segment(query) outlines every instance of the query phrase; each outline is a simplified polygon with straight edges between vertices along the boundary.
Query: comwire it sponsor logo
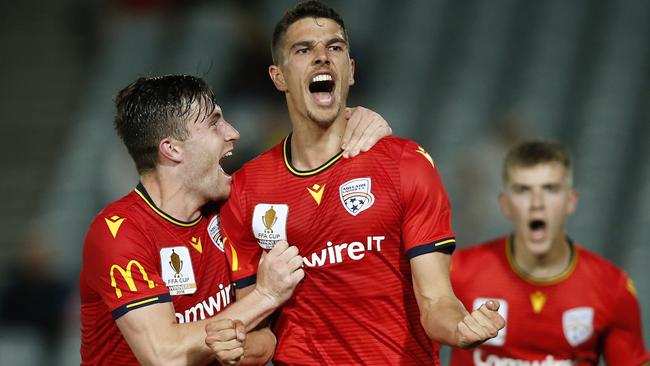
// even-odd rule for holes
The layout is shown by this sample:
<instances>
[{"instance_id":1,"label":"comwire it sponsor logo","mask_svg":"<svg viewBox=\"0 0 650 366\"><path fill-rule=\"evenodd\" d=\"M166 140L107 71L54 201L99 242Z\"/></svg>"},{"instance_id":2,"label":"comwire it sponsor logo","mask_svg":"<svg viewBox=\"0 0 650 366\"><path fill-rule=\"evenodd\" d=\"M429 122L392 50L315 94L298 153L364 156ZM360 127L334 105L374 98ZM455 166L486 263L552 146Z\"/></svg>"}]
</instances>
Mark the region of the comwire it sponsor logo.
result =
<instances>
[{"instance_id":1,"label":"comwire it sponsor logo","mask_svg":"<svg viewBox=\"0 0 650 366\"><path fill-rule=\"evenodd\" d=\"M319 267L328 264L332 264L341 263L346 260L357 261L363 259L368 251L381 251L381 244L385 237L386 236L367 236L365 243L358 241L347 243L334 244L330 241L327 242L325 247L321 251L312 253L310 257L306 256L303 259L304 264L309 267Z\"/></svg>"},{"instance_id":2,"label":"comwire it sponsor logo","mask_svg":"<svg viewBox=\"0 0 650 366\"><path fill-rule=\"evenodd\" d=\"M214 295L209 296L207 299L200 302L188 309L183 313L176 313L175 315L179 323L193 322L205 319L215 315L230 304L232 297L231 298L232 285L223 286L225 285L219 283L219 291Z\"/></svg>"},{"instance_id":3,"label":"comwire it sponsor logo","mask_svg":"<svg viewBox=\"0 0 650 366\"><path fill-rule=\"evenodd\" d=\"M482 356L482 349L475 349L473 353L473 361L475 366L570 366L574 364L572 360L556 360L552 355L548 355L542 360L536 360L532 361L515 359L503 357L499 357L495 355L487 355L483 361Z\"/></svg>"}]
</instances>

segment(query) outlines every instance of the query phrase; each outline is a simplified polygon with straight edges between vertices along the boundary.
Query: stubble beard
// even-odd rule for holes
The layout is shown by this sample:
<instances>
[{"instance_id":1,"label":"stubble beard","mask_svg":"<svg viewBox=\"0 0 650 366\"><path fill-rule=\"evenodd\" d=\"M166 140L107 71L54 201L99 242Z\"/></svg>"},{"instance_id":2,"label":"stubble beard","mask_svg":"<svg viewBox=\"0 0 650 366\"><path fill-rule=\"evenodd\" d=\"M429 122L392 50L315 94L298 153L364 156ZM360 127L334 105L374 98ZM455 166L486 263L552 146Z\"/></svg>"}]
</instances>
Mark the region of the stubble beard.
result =
<instances>
[{"instance_id":1,"label":"stubble beard","mask_svg":"<svg viewBox=\"0 0 650 366\"><path fill-rule=\"evenodd\" d=\"M307 115L309 119L316 123L319 127L324 128L326 128L332 125L337 118L339 114L340 110L340 106L336 109L336 113L331 113L333 114L323 117L318 115L310 110L307 111Z\"/></svg>"}]
</instances>

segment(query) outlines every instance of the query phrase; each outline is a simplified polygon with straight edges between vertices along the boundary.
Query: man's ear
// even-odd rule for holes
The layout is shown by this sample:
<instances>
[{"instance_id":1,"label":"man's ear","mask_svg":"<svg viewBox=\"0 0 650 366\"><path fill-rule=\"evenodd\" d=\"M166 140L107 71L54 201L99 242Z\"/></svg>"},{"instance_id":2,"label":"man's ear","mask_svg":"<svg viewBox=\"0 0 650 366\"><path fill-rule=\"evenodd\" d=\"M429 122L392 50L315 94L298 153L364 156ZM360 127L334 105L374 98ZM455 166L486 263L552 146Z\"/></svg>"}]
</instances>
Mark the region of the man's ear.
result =
<instances>
[{"instance_id":1,"label":"man's ear","mask_svg":"<svg viewBox=\"0 0 650 366\"><path fill-rule=\"evenodd\" d=\"M287 91L287 88L285 80L282 72L280 68L281 67L275 66L277 65L272 65L268 67L268 71L269 75L278 91L285 92Z\"/></svg>"},{"instance_id":2,"label":"man's ear","mask_svg":"<svg viewBox=\"0 0 650 366\"><path fill-rule=\"evenodd\" d=\"M182 144L178 141L172 138L166 137L160 141L158 149L160 155L164 158L179 164L182 160Z\"/></svg>"},{"instance_id":3,"label":"man's ear","mask_svg":"<svg viewBox=\"0 0 650 366\"><path fill-rule=\"evenodd\" d=\"M578 194L576 190L572 188L569 194L567 209L567 215L571 215L576 209L578 201Z\"/></svg>"}]
</instances>

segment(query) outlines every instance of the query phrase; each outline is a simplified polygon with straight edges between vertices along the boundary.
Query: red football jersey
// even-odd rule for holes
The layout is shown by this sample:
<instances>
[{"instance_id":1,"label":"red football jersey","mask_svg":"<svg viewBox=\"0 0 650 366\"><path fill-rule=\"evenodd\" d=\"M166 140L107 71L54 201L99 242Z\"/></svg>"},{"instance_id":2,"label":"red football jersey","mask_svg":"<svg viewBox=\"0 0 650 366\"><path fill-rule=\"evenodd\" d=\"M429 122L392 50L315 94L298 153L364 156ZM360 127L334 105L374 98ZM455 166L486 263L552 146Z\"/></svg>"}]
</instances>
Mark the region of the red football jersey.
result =
<instances>
[{"instance_id":1,"label":"red football jersey","mask_svg":"<svg viewBox=\"0 0 650 366\"><path fill-rule=\"evenodd\" d=\"M177 322L182 323L204 319L214 315L233 301L230 273L219 230L219 215L213 215L211 221L202 216L191 222L184 222L176 220L157 208L140 183L133 192L106 207L93 221L85 239L80 280L81 314L81 353L83 365L138 365L137 360L115 323L116 319L131 310L157 303L173 301Z\"/></svg>"},{"instance_id":2,"label":"red football jersey","mask_svg":"<svg viewBox=\"0 0 650 366\"><path fill-rule=\"evenodd\" d=\"M639 307L632 282L625 273L603 258L572 243L572 262L566 271L555 278L542 282L533 280L520 270L512 260L510 238L500 238L491 242L458 251L452 258L451 280L455 293L468 310L477 308L487 299L496 299L501 302L500 313L506 320L506 327L500 331L497 337L472 350L453 349L452 354L452 365L538 365L542 366L565 365L597 365L602 354L608 365L623 366L639 366L649 359L643 343Z\"/></svg>"},{"instance_id":3,"label":"red football jersey","mask_svg":"<svg viewBox=\"0 0 650 366\"><path fill-rule=\"evenodd\" d=\"M437 364L437 345L432 344L420 323L419 311L414 294L409 258L439 250L453 251L455 244L450 224L450 208L447 196L432 159L421 147L410 141L394 137L385 138L368 152L351 159L341 159L340 153L320 167L310 171L300 171L291 166L290 135L285 141L250 162L234 175L231 196L221 211L224 234L235 249L232 266L235 285L241 287L253 282L262 248L270 249L277 240L284 239L297 246L304 259L306 276L279 314L274 326L278 341L274 365L334 365L355 364L414 365Z\"/></svg>"}]
</instances>

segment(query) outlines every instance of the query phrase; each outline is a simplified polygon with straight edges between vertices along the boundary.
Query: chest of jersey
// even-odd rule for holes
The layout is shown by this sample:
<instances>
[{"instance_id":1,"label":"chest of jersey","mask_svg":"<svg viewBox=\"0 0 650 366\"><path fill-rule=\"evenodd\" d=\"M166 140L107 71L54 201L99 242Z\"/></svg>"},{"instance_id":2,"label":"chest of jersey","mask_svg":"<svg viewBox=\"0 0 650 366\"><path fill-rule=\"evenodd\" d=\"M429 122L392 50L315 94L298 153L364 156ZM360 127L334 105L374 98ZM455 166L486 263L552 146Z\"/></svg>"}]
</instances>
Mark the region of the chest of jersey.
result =
<instances>
[{"instance_id":1,"label":"chest of jersey","mask_svg":"<svg viewBox=\"0 0 650 366\"><path fill-rule=\"evenodd\" d=\"M542 360L554 361L553 365L571 364L578 359L590 364L597 362L599 342L598 336L606 328L608 305L598 292L589 290L589 286L578 268L569 278L555 284L535 285L518 278L511 270L491 271L489 278L477 278L475 283L456 293L468 308L476 308L487 299L498 299L501 304L500 313L506 319L507 325L496 337L473 351L467 351L465 357L472 357L475 363L486 362L490 359L497 360Z\"/></svg>"},{"instance_id":2,"label":"chest of jersey","mask_svg":"<svg viewBox=\"0 0 650 366\"><path fill-rule=\"evenodd\" d=\"M217 314L232 302L232 291L227 261L223 252L223 246L218 228L218 215L210 221L204 219L194 227L188 228L167 226L163 229L152 231L152 235L157 236L153 242L157 243L156 256L159 260L160 276L169 290L175 308L177 321L181 323L201 320Z\"/></svg>"},{"instance_id":3,"label":"chest of jersey","mask_svg":"<svg viewBox=\"0 0 650 366\"><path fill-rule=\"evenodd\" d=\"M327 170L313 176L305 177L296 176L287 172L277 177L274 184L263 189L256 189L249 197L248 221L253 235L260 245L268 249L278 240L285 240L298 247L305 260L305 265L315 270L334 266L349 265L379 257L386 253L398 253L400 249L400 206L396 178L391 176L387 169L360 161L353 162L344 160Z\"/></svg>"}]
</instances>

